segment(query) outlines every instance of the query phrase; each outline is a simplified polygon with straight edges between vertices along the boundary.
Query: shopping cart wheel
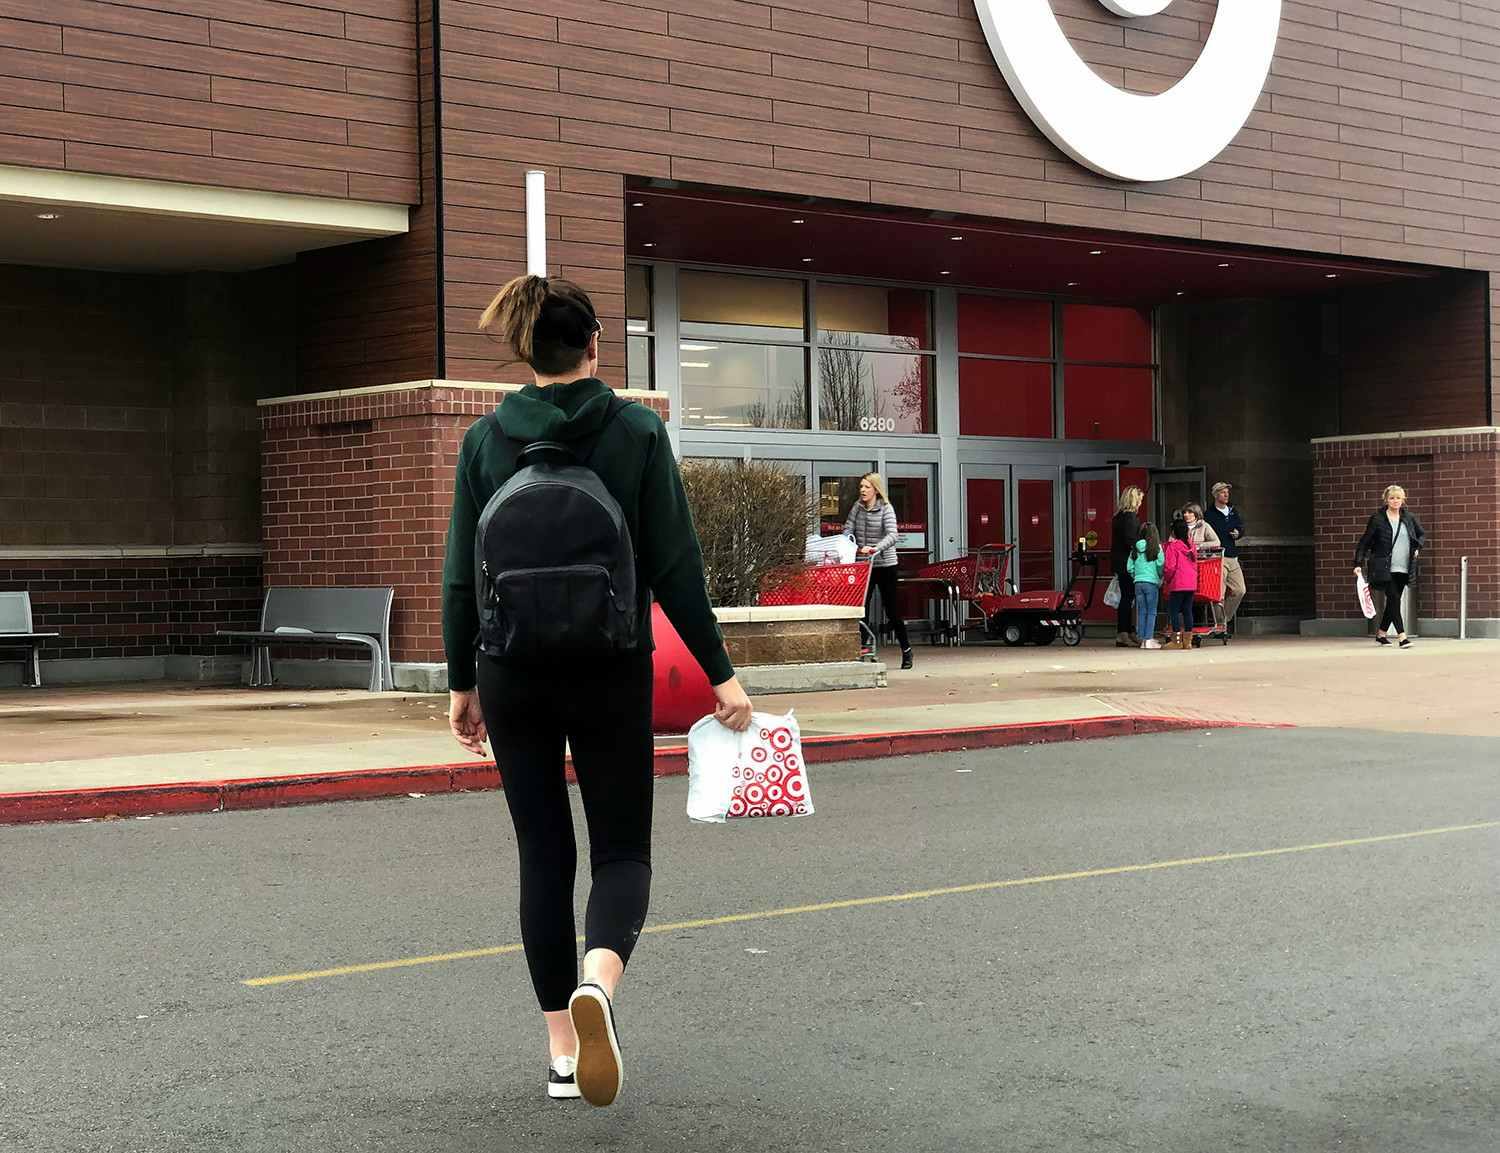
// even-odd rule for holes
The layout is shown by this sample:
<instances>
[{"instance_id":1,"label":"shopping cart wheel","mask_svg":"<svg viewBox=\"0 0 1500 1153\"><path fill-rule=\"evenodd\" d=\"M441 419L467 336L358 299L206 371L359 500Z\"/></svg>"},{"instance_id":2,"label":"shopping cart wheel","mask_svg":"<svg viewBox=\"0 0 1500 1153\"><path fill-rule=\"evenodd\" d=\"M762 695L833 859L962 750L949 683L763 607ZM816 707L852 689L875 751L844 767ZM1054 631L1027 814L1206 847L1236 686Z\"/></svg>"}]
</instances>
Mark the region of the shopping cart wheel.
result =
<instances>
[{"instance_id":1,"label":"shopping cart wheel","mask_svg":"<svg viewBox=\"0 0 1500 1153\"><path fill-rule=\"evenodd\" d=\"M1067 621L1062 624L1059 631L1065 646L1075 647L1082 643L1083 635L1083 627L1081 621Z\"/></svg>"},{"instance_id":2,"label":"shopping cart wheel","mask_svg":"<svg viewBox=\"0 0 1500 1153\"><path fill-rule=\"evenodd\" d=\"M1022 624L1018 622L1007 622L1000 628L1000 636L1005 645L1014 647L1024 644L1026 637L1026 632Z\"/></svg>"}]
</instances>

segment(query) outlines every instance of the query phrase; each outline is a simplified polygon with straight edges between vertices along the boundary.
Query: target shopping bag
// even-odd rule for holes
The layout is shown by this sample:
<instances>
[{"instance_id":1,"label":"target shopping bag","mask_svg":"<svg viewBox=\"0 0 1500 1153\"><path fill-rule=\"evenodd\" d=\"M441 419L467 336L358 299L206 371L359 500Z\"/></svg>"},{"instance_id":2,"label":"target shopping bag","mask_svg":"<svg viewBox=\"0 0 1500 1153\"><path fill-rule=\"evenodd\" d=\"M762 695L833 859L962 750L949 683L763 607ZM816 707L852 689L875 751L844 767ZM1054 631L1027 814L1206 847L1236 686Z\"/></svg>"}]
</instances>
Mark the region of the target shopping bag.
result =
<instances>
[{"instance_id":1,"label":"target shopping bag","mask_svg":"<svg viewBox=\"0 0 1500 1153\"><path fill-rule=\"evenodd\" d=\"M1365 619L1375 619L1376 613L1371 588L1361 571L1356 576L1356 595L1361 607Z\"/></svg>"},{"instance_id":2,"label":"target shopping bag","mask_svg":"<svg viewBox=\"0 0 1500 1153\"><path fill-rule=\"evenodd\" d=\"M698 721L688 733L689 777L687 816L696 821L720 823L728 818L809 815L814 812L803 761L799 727L793 713L780 716L756 712L747 731L737 734L710 716Z\"/></svg>"}]
</instances>

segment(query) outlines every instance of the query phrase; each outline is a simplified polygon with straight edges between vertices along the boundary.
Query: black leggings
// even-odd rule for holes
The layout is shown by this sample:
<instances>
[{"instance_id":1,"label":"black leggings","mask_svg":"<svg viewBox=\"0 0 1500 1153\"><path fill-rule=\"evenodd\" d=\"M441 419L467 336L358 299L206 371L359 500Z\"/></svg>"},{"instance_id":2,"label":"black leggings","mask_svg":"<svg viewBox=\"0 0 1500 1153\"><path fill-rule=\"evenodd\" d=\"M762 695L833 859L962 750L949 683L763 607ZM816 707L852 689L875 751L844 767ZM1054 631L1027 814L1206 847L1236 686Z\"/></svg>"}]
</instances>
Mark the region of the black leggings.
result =
<instances>
[{"instance_id":1,"label":"black leggings","mask_svg":"<svg viewBox=\"0 0 1500 1153\"><path fill-rule=\"evenodd\" d=\"M1384 611L1380 619L1379 630L1383 632L1392 626L1399 635L1406 632L1402 612L1402 601L1404 592L1409 582L1409 573L1391 572L1389 585L1385 589L1385 602Z\"/></svg>"},{"instance_id":2,"label":"black leggings","mask_svg":"<svg viewBox=\"0 0 1500 1153\"><path fill-rule=\"evenodd\" d=\"M875 566L872 575L871 587L866 600L866 619L872 629L877 629L871 614L873 592L879 591L888 627L894 632L902 652L910 647L907 630L899 611L898 592L898 565Z\"/></svg>"},{"instance_id":3,"label":"black leggings","mask_svg":"<svg viewBox=\"0 0 1500 1153\"><path fill-rule=\"evenodd\" d=\"M573 897L576 862L574 827L565 776L565 739L570 747L588 828L592 884L585 920L585 949L609 948L628 961L645 922L649 902L653 789L652 658L648 652L592 665L584 660L563 670L507 666L485 656L479 657L478 682L481 704L515 830L520 864L520 928L533 985L542 1011L564 1011L579 979Z\"/></svg>"},{"instance_id":4,"label":"black leggings","mask_svg":"<svg viewBox=\"0 0 1500 1153\"><path fill-rule=\"evenodd\" d=\"M1120 589L1120 603L1117 609L1117 633L1135 634L1137 626L1135 603L1135 583L1133 577L1127 572L1117 572Z\"/></svg>"}]
</instances>

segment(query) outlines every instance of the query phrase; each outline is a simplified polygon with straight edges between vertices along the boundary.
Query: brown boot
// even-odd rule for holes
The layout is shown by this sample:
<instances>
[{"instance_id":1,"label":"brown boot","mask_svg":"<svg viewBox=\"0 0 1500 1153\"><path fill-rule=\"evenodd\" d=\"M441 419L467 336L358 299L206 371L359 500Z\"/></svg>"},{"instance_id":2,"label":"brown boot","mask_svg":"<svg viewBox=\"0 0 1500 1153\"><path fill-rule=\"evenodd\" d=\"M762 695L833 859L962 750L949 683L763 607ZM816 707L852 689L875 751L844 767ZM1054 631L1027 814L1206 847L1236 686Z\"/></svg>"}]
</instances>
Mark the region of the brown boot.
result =
<instances>
[{"instance_id":1,"label":"brown boot","mask_svg":"<svg viewBox=\"0 0 1500 1153\"><path fill-rule=\"evenodd\" d=\"M1194 634L1191 632L1183 632L1180 636L1179 645L1185 651L1191 651L1193 647Z\"/></svg>"}]
</instances>

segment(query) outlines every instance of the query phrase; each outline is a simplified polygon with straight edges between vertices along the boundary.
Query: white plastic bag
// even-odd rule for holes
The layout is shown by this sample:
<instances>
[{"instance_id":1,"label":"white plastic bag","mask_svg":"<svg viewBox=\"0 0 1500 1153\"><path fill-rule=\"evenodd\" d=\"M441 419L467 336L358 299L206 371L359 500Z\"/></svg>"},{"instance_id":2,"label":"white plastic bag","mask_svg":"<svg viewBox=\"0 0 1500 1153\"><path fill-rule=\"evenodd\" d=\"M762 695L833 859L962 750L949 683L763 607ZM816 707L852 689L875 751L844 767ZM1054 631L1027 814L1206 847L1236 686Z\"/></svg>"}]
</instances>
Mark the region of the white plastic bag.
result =
<instances>
[{"instance_id":1,"label":"white plastic bag","mask_svg":"<svg viewBox=\"0 0 1500 1153\"><path fill-rule=\"evenodd\" d=\"M1361 607L1364 616L1366 620L1375 619L1376 613L1371 588L1361 571L1356 576L1356 595Z\"/></svg>"},{"instance_id":2,"label":"white plastic bag","mask_svg":"<svg viewBox=\"0 0 1500 1153\"><path fill-rule=\"evenodd\" d=\"M1103 601L1106 607L1117 609L1120 605L1122 598L1121 587L1118 576L1113 576L1104 595Z\"/></svg>"},{"instance_id":3,"label":"white plastic bag","mask_svg":"<svg viewBox=\"0 0 1500 1153\"><path fill-rule=\"evenodd\" d=\"M722 823L728 818L809 815L814 812L803 759L799 725L791 712L783 716L754 712L750 727L743 733L734 733L709 715L695 724L688 734L689 783L686 815L697 822Z\"/></svg>"},{"instance_id":4,"label":"white plastic bag","mask_svg":"<svg viewBox=\"0 0 1500 1153\"><path fill-rule=\"evenodd\" d=\"M850 564L857 559L857 548L855 542L845 535L825 536L811 535L807 538L805 544L805 558L807 562L818 564L827 563Z\"/></svg>"}]
</instances>

